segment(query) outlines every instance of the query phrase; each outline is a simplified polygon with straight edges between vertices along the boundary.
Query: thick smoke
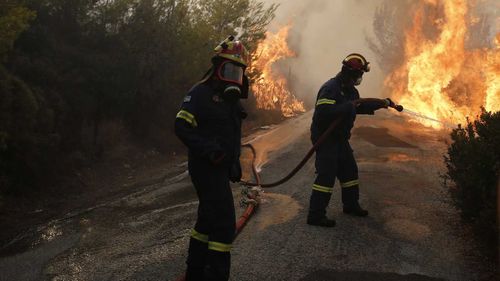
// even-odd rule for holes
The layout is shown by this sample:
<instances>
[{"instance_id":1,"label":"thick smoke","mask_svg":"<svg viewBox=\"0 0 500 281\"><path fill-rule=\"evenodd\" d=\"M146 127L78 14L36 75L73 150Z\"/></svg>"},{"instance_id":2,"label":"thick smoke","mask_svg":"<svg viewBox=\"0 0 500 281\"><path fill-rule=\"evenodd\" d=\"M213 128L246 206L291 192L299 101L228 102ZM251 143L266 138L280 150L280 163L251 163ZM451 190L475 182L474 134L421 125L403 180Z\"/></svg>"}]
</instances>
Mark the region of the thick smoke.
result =
<instances>
[{"instance_id":1,"label":"thick smoke","mask_svg":"<svg viewBox=\"0 0 500 281\"><path fill-rule=\"evenodd\" d=\"M372 26L376 9L383 0L359 0L355 1L335 0L313 0L309 1L297 0L265 0L269 3L280 3L276 17L269 31L275 31L280 27L287 24L292 24L289 41L290 46L297 54L296 58L286 60L279 65L281 72L289 76L292 90L296 96L309 105L313 104L319 87L326 81L337 74L340 69L342 60L350 53L359 53L363 55L370 61L372 70L364 76L364 81L358 88L363 97L379 97L382 89L383 75L376 58L368 45L367 37L374 37Z\"/></svg>"}]
</instances>

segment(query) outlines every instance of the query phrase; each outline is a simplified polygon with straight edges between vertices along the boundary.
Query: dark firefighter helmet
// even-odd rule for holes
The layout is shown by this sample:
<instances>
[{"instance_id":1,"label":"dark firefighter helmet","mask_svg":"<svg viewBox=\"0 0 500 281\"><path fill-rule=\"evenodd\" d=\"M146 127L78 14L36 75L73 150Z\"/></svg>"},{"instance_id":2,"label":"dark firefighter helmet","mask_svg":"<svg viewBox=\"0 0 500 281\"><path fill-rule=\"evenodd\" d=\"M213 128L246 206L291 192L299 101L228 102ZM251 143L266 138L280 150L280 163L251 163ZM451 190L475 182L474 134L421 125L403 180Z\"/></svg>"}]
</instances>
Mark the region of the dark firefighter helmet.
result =
<instances>
[{"instance_id":1,"label":"dark firefighter helmet","mask_svg":"<svg viewBox=\"0 0 500 281\"><path fill-rule=\"evenodd\" d=\"M342 63L344 67L345 67L352 71L356 71L369 72L370 70L370 66L368 61L361 55L357 53L354 53L350 54L344 59Z\"/></svg>"}]
</instances>

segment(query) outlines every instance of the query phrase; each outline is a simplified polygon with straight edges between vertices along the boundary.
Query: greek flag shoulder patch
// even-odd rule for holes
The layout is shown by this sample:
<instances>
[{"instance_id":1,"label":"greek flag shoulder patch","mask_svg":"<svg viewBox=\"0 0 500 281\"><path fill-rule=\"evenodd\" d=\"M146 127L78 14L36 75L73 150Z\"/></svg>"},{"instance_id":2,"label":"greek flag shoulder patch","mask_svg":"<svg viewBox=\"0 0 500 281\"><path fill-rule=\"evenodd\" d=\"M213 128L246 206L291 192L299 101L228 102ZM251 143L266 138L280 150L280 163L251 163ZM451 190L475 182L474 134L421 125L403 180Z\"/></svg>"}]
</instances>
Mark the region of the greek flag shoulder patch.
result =
<instances>
[{"instance_id":1,"label":"greek flag shoulder patch","mask_svg":"<svg viewBox=\"0 0 500 281\"><path fill-rule=\"evenodd\" d=\"M191 100L191 96L186 96L184 99L184 103L189 103Z\"/></svg>"}]
</instances>

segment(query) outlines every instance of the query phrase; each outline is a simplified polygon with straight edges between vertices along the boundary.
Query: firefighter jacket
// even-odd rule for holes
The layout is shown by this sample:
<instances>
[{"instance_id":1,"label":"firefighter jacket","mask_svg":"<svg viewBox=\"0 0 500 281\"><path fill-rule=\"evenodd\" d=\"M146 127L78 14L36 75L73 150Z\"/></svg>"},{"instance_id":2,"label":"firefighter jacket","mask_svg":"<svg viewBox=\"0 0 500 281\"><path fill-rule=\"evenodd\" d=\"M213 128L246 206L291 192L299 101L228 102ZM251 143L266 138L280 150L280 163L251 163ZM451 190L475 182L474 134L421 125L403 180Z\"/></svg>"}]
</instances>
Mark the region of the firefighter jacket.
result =
<instances>
[{"instance_id":1,"label":"firefighter jacket","mask_svg":"<svg viewBox=\"0 0 500 281\"><path fill-rule=\"evenodd\" d=\"M234 181L239 181L241 176L241 168L239 160L241 143L241 120L245 118L246 114L243 109L239 100L233 102L227 101L219 97L217 93L210 84L205 82L194 86L185 97L180 110L176 117L175 124L175 133L189 149L189 161L195 161L201 164L212 164L214 156L223 160L215 164L227 167L230 179Z\"/></svg>"},{"instance_id":2,"label":"firefighter jacket","mask_svg":"<svg viewBox=\"0 0 500 281\"><path fill-rule=\"evenodd\" d=\"M320 89L317 96L311 129L311 139L314 144L336 118L342 118L342 120L327 139L326 143L338 140L348 140L350 137L350 132L353 126L357 114L374 114L374 111L385 106L379 102L365 102L356 107L352 102L360 98L358 90L354 86L348 87L343 86L341 82L340 74L325 83Z\"/></svg>"}]
</instances>

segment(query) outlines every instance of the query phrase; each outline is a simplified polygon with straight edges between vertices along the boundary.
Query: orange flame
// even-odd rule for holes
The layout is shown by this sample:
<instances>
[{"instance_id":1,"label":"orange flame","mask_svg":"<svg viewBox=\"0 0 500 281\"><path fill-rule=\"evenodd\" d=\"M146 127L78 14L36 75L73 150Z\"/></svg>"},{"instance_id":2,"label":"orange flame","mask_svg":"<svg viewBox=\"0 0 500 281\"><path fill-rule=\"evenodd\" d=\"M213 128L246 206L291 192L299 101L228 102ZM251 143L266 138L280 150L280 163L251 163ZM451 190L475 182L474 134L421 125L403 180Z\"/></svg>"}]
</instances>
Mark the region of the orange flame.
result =
<instances>
[{"instance_id":1,"label":"orange flame","mask_svg":"<svg viewBox=\"0 0 500 281\"><path fill-rule=\"evenodd\" d=\"M497 35L495 48L489 48L466 49L465 45L469 29L476 21L472 18L468 23L468 5L467 0L426 1L426 5L430 5L437 9L443 8L443 16L439 17L437 13L427 15L423 5L416 13L413 21L413 25L405 34L405 63L386 78L385 85L392 91L394 98L404 105L429 117L449 123L464 123L467 117L474 118L479 114L482 106L489 111L500 111L500 44L500 34ZM433 22L438 29L439 33L435 39L431 40L425 37L423 25L425 20ZM435 127L440 125L423 120L417 120L426 125Z\"/></svg>"},{"instance_id":2,"label":"orange flame","mask_svg":"<svg viewBox=\"0 0 500 281\"><path fill-rule=\"evenodd\" d=\"M284 59L297 56L288 46L287 41L289 31L291 24L283 27L275 34L268 32L266 34L266 39L258 45L257 49L253 55L252 64L250 71L258 72L259 74L252 85L252 90L256 99L258 108L268 110L272 110L279 109L284 117L291 117L301 112L305 112L304 104L300 101L290 92L286 78L280 70L273 66L278 62Z\"/></svg>"}]
</instances>

